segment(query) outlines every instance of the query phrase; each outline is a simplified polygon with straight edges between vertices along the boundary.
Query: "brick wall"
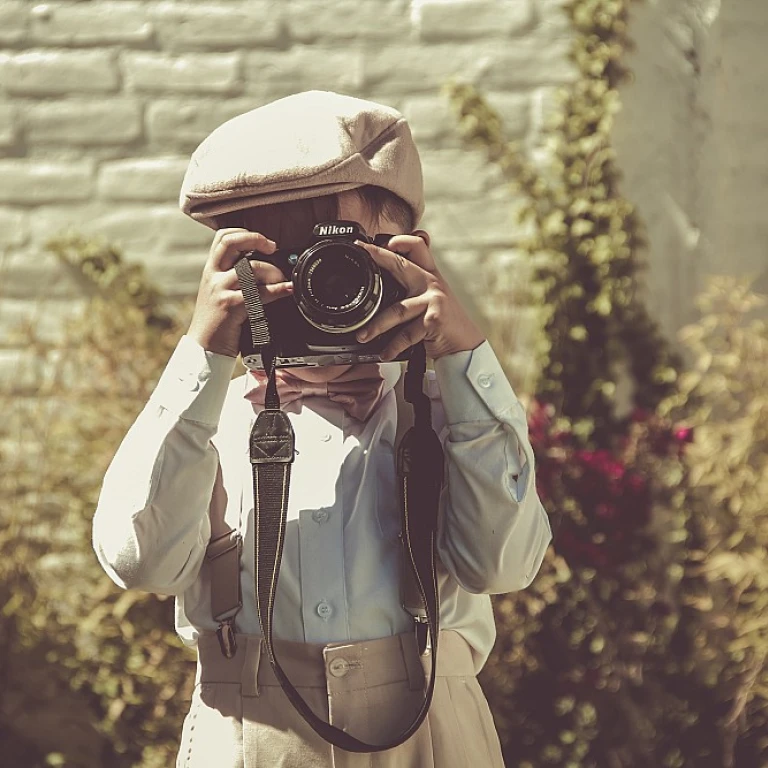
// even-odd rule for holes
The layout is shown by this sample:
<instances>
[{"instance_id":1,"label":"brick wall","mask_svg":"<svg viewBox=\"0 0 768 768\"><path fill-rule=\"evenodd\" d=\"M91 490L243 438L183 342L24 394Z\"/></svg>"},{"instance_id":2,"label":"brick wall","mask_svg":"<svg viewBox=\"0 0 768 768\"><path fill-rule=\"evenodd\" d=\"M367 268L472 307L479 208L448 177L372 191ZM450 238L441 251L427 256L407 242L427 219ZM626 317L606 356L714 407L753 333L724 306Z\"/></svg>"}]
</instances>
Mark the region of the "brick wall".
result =
<instances>
[{"instance_id":1,"label":"brick wall","mask_svg":"<svg viewBox=\"0 0 768 768\"><path fill-rule=\"evenodd\" d=\"M15 372L18 353L5 334L15 321L38 311L40 294L52 296L43 329L52 334L79 292L41 245L64 229L101 234L123 248L128 257L146 262L156 280L171 293L192 295L210 243L211 233L177 211L178 188L190 153L210 130L231 116L300 89L325 88L391 103L408 115L423 155L428 201L424 225L431 231L437 256L469 303L482 309L489 272L513 284L526 278L514 247L517 236L508 192L478 154L463 149L440 85L456 74L478 84L505 116L509 134L536 150L554 89L574 78L567 56L571 34L559 0L334 0L179 2L124 0L37 3L18 0L0 0L0 339L0 378ZM658 0L633 5L631 33L638 46L628 61L636 77L622 92L623 110L616 123L615 140L625 175L624 194L636 203L648 228L650 269L648 301L669 336L696 315L692 300L708 273L722 271L757 276L757 289L768 292L765 210L768 181L763 86L768 60L761 52L768 23L768 4L734 0L721 8L720 0ZM488 313L517 325L520 371L525 363L525 319L496 304Z\"/></svg>"},{"instance_id":2,"label":"brick wall","mask_svg":"<svg viewBox=\"0 0 768 768\"><path fill-rule=\"evenodd\" d=\"M556 0L294 0L287 2L225 0L193 3L122 0L41 3L0 0L0 248L6 251L0 289L0 330L35 310L41 289L55 297L54 308L65 309L78 291L42 247L46 239L67 228L105 235L131 258L147 263L158 282L171 293L192 294L211 240L211 231L177 211L178 190L190 153L214 127L234 115L293 92L314 88L334 90L391 104L406 113L423 154L428 204L425 222L445 267L458 269L466 294L477 300L480 285L477 271L466 267L495 258L513 266L515 235L508 194L479 156L462 149L440 85L456 74L479 84L505 116L510 135L535 145L552 89L570 79L568 23ZM17 352L0 341L0 371L13 372Z\"/></svg>"}]
</instances>

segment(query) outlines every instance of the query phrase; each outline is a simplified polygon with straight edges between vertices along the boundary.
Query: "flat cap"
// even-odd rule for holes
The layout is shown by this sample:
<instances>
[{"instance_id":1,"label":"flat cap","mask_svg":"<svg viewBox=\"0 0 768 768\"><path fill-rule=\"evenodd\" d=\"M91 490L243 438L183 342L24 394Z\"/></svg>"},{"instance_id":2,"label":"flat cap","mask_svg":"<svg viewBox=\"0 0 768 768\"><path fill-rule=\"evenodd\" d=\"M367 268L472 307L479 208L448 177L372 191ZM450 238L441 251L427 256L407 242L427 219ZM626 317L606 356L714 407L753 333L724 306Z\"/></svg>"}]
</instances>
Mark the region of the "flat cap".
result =
<instances>
[{"instance_id":1,"label":"flat cap","mask_svg":"<svg viewBox=\"0 0 768 768\"><path fill-rule=\"evenodd\" d=\"M194 151L182 184L179 204L184 213L214 229L216 215L235 210L341 192L366 185L375 185L390 190L411 206L416 223L424 212L423 180L419 155L406 120L397 110L369 101L325 91L310 91L289 96L234 117L214 130Z\"/></svg>"}]
</instances>

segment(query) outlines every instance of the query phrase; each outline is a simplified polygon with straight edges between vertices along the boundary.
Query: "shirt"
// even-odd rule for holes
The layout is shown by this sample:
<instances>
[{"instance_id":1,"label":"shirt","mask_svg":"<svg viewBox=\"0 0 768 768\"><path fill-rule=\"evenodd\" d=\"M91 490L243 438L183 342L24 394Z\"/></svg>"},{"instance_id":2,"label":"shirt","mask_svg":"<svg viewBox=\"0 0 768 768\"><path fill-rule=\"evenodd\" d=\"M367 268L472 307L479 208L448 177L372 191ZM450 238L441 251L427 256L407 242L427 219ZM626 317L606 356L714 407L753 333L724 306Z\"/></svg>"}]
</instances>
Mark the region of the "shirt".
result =
<instances>
[{"instance_id":1,"label":"shirt","mask_svg":"<svg viewBox=\"0 0 768 768\"><path fill-rule=\"evenodd\" d=\"M93 547L105 571L118 586L176 596L176 629L184 643L194 646L201 630L216 630L210 607L210 580L204 557L210 534L209 502L219 467L227 497L225 519L244 536L241 563L243 606L236 620L237 631L260 635L254 592L254 504L248 438L258 407L244 399L245 377L232 379L235 359L206 351L186 335L181 339L148 402L125 437L106 472L93 522ZM291 475L286 536L275 607L275 638L315 643L373 639L408 631L413 626L399 599L400 543L394 452L397 412L394 390L388 392L367 422L359 422L327 398L313 397L293 402L285 408L296 434L296 455ZM524 411L487 341L476 349L439 358L424 387L432 401L433 425L442 439L446 460L446 479L440 502L437 541L441 628L458 631L471 646L477 671L483 666L496 638L489 594L519 590L529 585L539 568L551 538L550 524L535 489L535 465Z\"/></svg>"}]
</instances>

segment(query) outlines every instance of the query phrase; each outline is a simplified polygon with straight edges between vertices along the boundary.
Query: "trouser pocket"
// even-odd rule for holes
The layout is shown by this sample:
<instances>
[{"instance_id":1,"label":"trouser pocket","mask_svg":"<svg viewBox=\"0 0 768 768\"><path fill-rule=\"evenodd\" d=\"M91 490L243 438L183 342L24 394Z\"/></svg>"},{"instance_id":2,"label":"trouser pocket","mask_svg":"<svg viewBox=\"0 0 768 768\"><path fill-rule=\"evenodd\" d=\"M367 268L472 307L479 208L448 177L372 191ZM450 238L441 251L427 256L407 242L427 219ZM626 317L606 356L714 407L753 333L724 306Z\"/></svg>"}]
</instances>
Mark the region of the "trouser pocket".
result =
<instances>
[{"instance_id":1,"label":"trouser pocket","mask_svg":"<svg viewBox=\"0 0 768 768\"><path fill-rule=\"evenodd\" d=\"M202 683L195 687L189 712L184 721L179 752L175 768L243 768L242 717L242 707L239 684L227 683Z\"/></svg>"}]
</instances>

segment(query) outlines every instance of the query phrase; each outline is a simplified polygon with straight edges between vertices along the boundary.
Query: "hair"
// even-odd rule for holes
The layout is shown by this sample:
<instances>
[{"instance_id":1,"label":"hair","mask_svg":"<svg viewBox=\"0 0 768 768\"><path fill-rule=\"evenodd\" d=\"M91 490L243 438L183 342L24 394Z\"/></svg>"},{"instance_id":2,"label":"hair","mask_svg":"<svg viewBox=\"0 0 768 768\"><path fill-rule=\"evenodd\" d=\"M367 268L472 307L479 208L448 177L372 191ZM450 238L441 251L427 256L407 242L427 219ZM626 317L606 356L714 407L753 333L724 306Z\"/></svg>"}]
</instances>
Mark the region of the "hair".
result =
<instances>
[{"instance_id":1,"label":"hair","mask_svg":"<svg viewBox=\"0 0 768 768\"><path fill-rule=\"evenodd\" d=\"M318 197L247 208L222 214L215 217L217 228L239 227L258 232L279 243L281 248L301 248L311 236L314 226L319 222L336 220L339 215L339 202L337 193ZM377 186L367 185L353 190L368 210L377 227L385 216L402 227L404 232L411 232L415 224L412 209L404 200L388 190Z\"/></svg>"}]
</instances>

